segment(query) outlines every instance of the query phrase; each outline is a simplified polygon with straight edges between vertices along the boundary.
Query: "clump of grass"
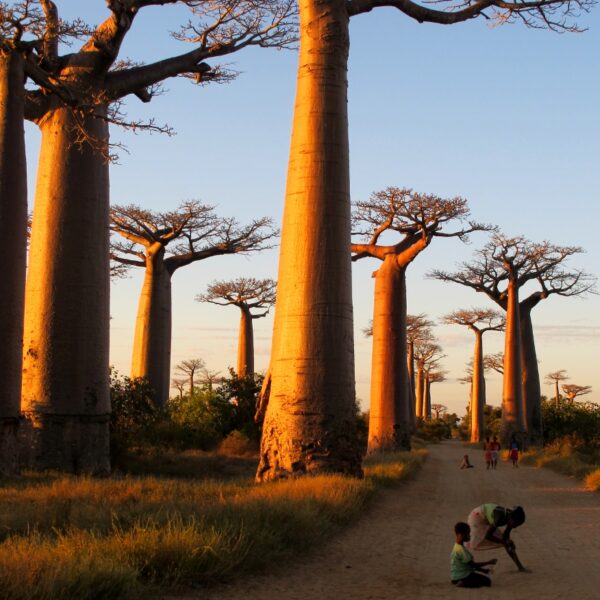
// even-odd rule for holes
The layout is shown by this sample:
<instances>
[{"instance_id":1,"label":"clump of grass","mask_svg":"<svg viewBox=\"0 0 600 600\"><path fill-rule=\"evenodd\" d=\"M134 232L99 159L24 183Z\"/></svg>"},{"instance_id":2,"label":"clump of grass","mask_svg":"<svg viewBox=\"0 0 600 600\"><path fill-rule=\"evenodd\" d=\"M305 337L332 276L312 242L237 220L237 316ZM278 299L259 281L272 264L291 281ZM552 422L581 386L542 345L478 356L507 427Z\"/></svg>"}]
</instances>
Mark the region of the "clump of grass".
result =
<instances>
[{"instance_id":1,"label":"clump of grass","mask_svg":"<svg viewBox=\"0 0 600 600\"><path fill-rule=\"evenodd\" d=\"M30 477L0 486L0 530L4 539L0 549L0 588L4 600L137 599L156 586L204 585L260 570L326 540L344 525L357 519L377 487L410 476L422 461L426 451L369 458L365 467L366 477L361 480L335 475L319 476L255 485L250 478L227 482L124 477L101 480L60 476Z\"/></svg>"},{"instance_id":2,"label":"clump of grass","mask_svg":"<svg viewBox=\"0 0 600 600\"><path fill-rule=\"evenodd\" d=\"M591 491L600 491L600 467L590 473L585 477L584 483L586 488Z\"/></svg>"}]
</instances>

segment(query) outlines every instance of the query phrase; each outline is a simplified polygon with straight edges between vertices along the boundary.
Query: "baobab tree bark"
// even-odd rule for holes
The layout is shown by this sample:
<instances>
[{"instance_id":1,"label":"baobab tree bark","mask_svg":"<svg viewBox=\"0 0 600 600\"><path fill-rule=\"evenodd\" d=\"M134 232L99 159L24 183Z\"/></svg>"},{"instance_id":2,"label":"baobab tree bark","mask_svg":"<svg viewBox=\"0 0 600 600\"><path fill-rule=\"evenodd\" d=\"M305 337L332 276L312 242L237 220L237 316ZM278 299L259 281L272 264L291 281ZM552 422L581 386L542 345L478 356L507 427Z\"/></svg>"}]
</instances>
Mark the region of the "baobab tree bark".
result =
<instances>
[{"instance_id":1,"label":"baobab tree bark","mask_svg":"<svg viewBox=\"0 0 600 600\"><path fill-rule=\"evenodd\" d=\"M20 408L24 301L27 235L27 184L24 127L24 86L23 59L17 51L0 51L0 235L3 251L2 293L0 293L0 430L0 475L13 475L18 469L17 431Z\"/></svg>"},{"instance_id":2,"label":"baobab tree bark","mask_svg":"<svg viewBox=\"0 0 600 600\"><path fill-rule=\"evenodd\" d=\"M164 261L165 248L160 244L154 244L146 250L146 266L143 285L139 301L132 356L131 378L145 378L154 392L154 397L159 405L164 405L169 396L171 353L172 307L171 274Z\"/></svg>"},{"instance_id":3,"label":"baobab tree bark","mask_svg":"<svg viewBox=\"0 0 600 600\"><path fill-rule=\"evenodd\" d=\"M541 390L540 379L531 314L531 310L540 302L534 296L530 297L520 302L520 320L522 375L523 402L530 444L538 445L543 442L543 427L541 409Z\"/></svg>"},{"instance_id":4,"label":"baobab tree bark","mask_svg":"<svg viewBox=\"0 0 600 600\"><path fill-rule=\"evenodd\" d=\"M253 322L253 317L248 308L240 306L240 328L238 342L237 369L237 377L242 378L254 374L254 345Z\"/></svg>"},{"instance_id":5,"label":"baobab tree bark","mask_svg":"<svg viewBox=\"0 0 600 600\"><path fill-rule=\"evenodd\" d=\"M471 433L470 442L481 442L483 438L485 428L484 423L485 387L483 360L483 332L478 330L474 330L475 336L475 344L473 364L471 395Z\"/></svg>"},{"instance_id":6,"label":"baobab tree bark","mask_svg":"<svg viewBox=\"0 0 600 600\"><path fill-rule=\"evenodd\" d=\"M424 418L425 414L424 401L425 392L424 369L424 363L418 359L417 363L416 380L416 418Z\"/></svg>"},{"instance_id":7,"label":"baobab tree bark","mask_svg":"<svg viewBox=\"0 0 600 600\"><path fill-rule=\"evenodd\" d=\"M431 420L431 384L428 371L424 372L424 384L423 407L423 418L426 420Z\"/></svg>"},{"instance_id":8,"label":"baobab tree bark","mask_svg":"<svg viewBox=\"0 0 600 600\"><path fill-rule=\"evenodd\" d=\"M347 64L349 47L348 16L344 0L301 0L299 4L300 18L300 50L296 97L282 233L271 365L272 375L270 397L265 416L257 479L263 481L298 474L330 471L358 475L362 474L360 454L356 436L352 300L351 293L349 168L347 103Z\"/></svg>"},{"instance_id":9,"label":"baobab tree bark","mask_svg":"<svg viewBox=\"0 0 600 600\"><path fill-rule=\"evenodd\" d=\"M409 400L407 382L406 303L406 268L398 265L397 257L393 254L388 254L374 276L376 278L373 326L373 344L371 386L371 400L369 421L368 452L388 451L402 449L410 449L410 431ZM399 372L405 376L398 377Z\"/></svg>"},{"instance_id":10,"label":"baobab tree bark","mask_svg":"<svg viewBox=\"0 0 600 600\"><path fill-rule=\"evenodd\" d=\"M411 432L414 432L416 425L416 393L415 386L416 382L415 377L414 343L413 340L408 340L407 347L407 360L408 382L409 406L409 420Z\"/></svg>"},{"instance_id":11,"label":"baobab tree bark","mask_svg":"<svg viewBox=\"0 0 600 600\"><path fill-rule=\"evenodd\" d=\"M506 326L504 360L503 395L503 418L501 434L502 442L507 447L514 433L521 439L527 430L523 405L522 384L522 367L520 318L519 303L519 293L516 274L508 280L506 303Z\"/></svg>"},{"instance_id":12,"label":"baobab tree bark","mask_svg":"<svg viewBox=\"0 0 600 600\"><path fill-rule=\"evenodd\" d=\"M109 338L108 183L108 165L88 142L76 143L77 125L71 110L58 104L39 123L42 133L42 146L39 163L26 292L22 394L23 410L28 426L26 464L36 468L67 469L76 472L108 472L110 468L108 423L110 409L108 360ZM107 147L108 129L105 120L88 115L83 117L85 128L97 142Z\"/></svg>"}]
</instances>

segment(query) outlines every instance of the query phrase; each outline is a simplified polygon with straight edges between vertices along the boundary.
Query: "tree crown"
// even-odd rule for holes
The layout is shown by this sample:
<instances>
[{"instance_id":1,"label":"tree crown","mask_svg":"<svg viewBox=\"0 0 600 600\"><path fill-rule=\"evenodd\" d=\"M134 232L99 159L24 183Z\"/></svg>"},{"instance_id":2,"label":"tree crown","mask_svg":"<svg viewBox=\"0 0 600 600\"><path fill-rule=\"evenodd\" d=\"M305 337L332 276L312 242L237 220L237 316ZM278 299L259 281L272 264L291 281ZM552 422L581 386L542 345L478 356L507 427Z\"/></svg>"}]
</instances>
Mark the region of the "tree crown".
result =
<instances>
[{"instance_id":1,"label":"tree crown","mask_svg":"<svg viewBox=\"0 0 600 600\"><path fill-rule=\"evenodd\" d=\"M198 302L207 302L223 306L234 305L247 310L256 309L266 309L259 313L251 313L252 318L259 318L267 315L271 306L275 304L276 282L271 279L259 279L242 277L234 280L213 282L207 287L207 291L195 297Z\"/></svg>"}]
</instances>

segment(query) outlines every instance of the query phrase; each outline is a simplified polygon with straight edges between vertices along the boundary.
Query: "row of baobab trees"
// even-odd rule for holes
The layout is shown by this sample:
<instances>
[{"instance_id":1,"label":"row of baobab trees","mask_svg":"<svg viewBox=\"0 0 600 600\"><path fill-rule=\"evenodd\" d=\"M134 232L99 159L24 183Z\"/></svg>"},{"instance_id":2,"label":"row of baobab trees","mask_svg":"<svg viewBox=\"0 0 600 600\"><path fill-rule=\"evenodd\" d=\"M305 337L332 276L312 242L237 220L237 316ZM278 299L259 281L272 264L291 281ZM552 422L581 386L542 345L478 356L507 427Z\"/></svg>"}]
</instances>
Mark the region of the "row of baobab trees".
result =
<instances>
[{"instance_id":1,"label":"row of baobab trees","mask_svg":"<svg viewBox=\"0 0 600 600\"><path fill-rule=\"evenodd\" d=\"M361 457L354 440L354 367L350 248L351 228L347 102L347 73L350 19L387 5L415 21L449 25L480 17L563 31L579 31L571 19L593 7L593 0L533 0L529 2L494 2L478 0L457 7L452 3L420 4L411 0L280 0L110 0L105 21L92 28L79 18L69 23L59 18L58 3L48 0L25 0L0 4L0 223L6 269L0 309L0 334L5 341L0 357L3 385L1 394L3 462L10 463L20 413L27 423L32 457L74 469L94 471L108 468L109 196L110 125L159 130L167 129L123 116L122 99L131 96L148 103L166 78L182 76L200 84L232 78L216 61L250 46L285 48L301 43L280 256L271 371L271 394L265 417L258 480L267 480L285 475L330 471L360 475ZM189 17L174 38L189 45L185 52L148 64L119 59L122 46L140 11L163 10L169 4L189 9ZM23 120L35 122L42 132L26 290L25 285L27 213L26 168ZM404 272L401 262L385 258L376 241L355 252L355 259L371 256L383 259L382 272ZM396 299L402 300L401 278L392 276ZM382 317L374 316L374 342L380 337ZM405 364L405 344L401 344L393 361ZM507 322L517 309L508 301ZM395 399L407 393L395 387L391 393Z\"/></svg>"}]
</instances>

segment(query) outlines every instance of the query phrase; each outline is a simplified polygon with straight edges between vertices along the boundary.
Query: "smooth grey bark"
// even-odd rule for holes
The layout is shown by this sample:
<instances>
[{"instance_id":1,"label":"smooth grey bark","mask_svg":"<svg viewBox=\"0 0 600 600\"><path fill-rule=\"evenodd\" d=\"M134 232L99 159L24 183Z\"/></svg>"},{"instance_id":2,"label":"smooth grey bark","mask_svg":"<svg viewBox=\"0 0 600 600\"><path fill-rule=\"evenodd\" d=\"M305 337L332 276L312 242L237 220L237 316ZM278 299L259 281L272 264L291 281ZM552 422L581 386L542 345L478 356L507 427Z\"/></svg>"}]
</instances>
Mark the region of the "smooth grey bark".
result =
<instances>
[{"instance_id":1,"label":"smooth grey bark","mask_svg":"<svg viewBox=\"0 0 600 600\"><path fill-rule=\"evenodd\" d=\"M527 422L527 430L530 444L538 445L543 442L543 427L541 409L541 385L531 314L533 305L525 300L520 303L520 317L522 360L523 401Z\"/></svg>"},{"instance_id":2,"label":"smooth grey bark","mask_svg":"<svg viewBox=\"0 0 600 600\"><path fill-rule=\"evenodd\" d=\"M42 132L42 143L38 172L26 290L22 397L23 413L27 420L27 433L23 449L25 463L34 468L65 470L75 472L108 472L110 468L109 453L109 282L108 165L99 152L85 141L77 143L77 127L70 109L57 105L38 123ZM103 119L83 116L83 126L96 141L106 147L108 142L108 125Z\"/></svg>"},{"instance_id":3,"label":"smooth grey bark","mask_svg":"<svg viewBox=\"0 0 600 600\"><path fill-rule=\"evenodd\" d=\"M0 475L13 475L18 469L17 429L20 410L24 303L27 235L27 180L24 129L24 88L23 59L18 52L0 52L0 236L3 253L2 291L0 297Z\"/></svg>"}]
</instances>

